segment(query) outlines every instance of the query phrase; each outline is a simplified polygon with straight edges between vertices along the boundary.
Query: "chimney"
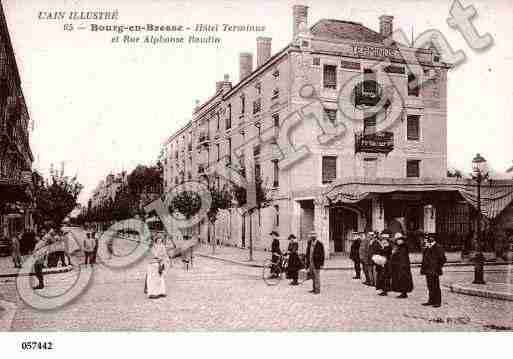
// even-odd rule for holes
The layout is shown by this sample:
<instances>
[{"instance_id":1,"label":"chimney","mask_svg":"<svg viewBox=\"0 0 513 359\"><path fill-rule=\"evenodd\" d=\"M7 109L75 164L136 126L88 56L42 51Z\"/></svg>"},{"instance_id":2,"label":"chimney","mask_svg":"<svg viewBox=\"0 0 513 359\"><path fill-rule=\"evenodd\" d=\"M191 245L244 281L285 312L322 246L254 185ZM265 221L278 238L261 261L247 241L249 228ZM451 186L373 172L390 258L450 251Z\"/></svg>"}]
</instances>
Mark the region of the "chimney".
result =
<instances>
[{"instance_id":1,"label":"chimney","mask_svg":"<svg viewBox=\"0 0 513 359\"><path fill-rule=\"evenodd\" d=\"M242 80L251 74L253 70L253 57L252 53L240 53L240 80Z\"/></svg>"},{"instance_id":2,"label":"chimney","mask_svg":"<svg viewBox=\"0 0 513 359\"><path fill-rule=\"evenodd\" d=\"M224 82L222 81L217 81L216 84L216 93L220 91L222 89Z\"/></svg>"},{"instance_id":3,"label":"chimney","mask_svg":"<svg viewBox=\"0 0 513 359\"><path fill-rule=\"evenodd\" d=\"M300 5L294 5L293 8L293 39L295 39L299 32L300 28L300 24L303 23L306 27L308 24L308 6Z\"/></svg>"},{"instance_id":4,"label":"chimney","mask_svg":"<svg viewBox=\"0 0 513 359\"><path fill-rule=\"evenodd\" d=\"M393 16L387 15L383 15L379 17L380 29L380 33L383 37L387 38L392 36L393 28Z\"/></svg>"},{"instance_id":5,"label":"chimney","mask_svg":"<svg viewBox=\"0 0 513 359\"><path fill-rule=\"evenodd\" d=\"M268 37L257 37L257 67L259 67L267 61L271 56L271 48L272 38Z\"/></svg>"},{"instance_id":6,"label":"chimney","mask_svg":"<svg viewBox=\"0 0 513 359\"><path fill-rule=\"evenodd\" d=\"M226 74L224 76L224 82L223 80L222 85L223 91L228 91L232 88L232 84L230 80L229 81L229 76L230 75Z\"/></svg>"}]
</instances>

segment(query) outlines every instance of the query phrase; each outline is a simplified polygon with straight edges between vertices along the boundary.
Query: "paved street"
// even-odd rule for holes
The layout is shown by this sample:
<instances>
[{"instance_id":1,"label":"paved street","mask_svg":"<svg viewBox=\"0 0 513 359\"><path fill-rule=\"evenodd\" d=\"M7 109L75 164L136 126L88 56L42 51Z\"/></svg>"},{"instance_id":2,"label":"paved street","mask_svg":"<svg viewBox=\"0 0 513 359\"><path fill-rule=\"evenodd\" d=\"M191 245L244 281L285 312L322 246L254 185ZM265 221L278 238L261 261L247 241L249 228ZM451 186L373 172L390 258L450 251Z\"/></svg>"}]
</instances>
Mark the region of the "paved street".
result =
<instances>
[{"instance_id":1,"label":"paved street","mask_svg":"<svg viewBox=\"0 0 513 359\"><path fill-rule=\"evenodd\" d=\"M146 260L128 269L115 271L101 266L95 267L92 283L87 291L70 305L54 311L43 312L32 309L19 300L14 279L2 279L1 292L4 300L17 302L18 306L11 329L15 331L46 330L151 330L175 331L202 330L381 330L389 331L408 330L434 331L457 330L486 330L485 325L499 327L513 327L513 302L495 300L450 293L443 289L443 305L441 309L427 308L419 304L426 300L424 278L418 275L418 269L414 269L415 290L408 299L397 299L395 292L387 297L377 296L375 290L351 279L353 273L349 271L327 271L322 274L323 284L321 296L308 293L312 282L307 282L298 287L289 286L286 280L274 287L269 287L262 281L260 269L229 264L196 256L194 266L189 272L185 271L179 258L174 260L174 265L167 278L168 297L149 301L143 292ZM78 270L46 277L48 288L41 294L54 295L64 292L77 276ZM470 267L448 268L443 281L471 279L473 274ZM493 268L493 276L507 276L511 268L506 266Z\"/></svg>"}]
</instances>

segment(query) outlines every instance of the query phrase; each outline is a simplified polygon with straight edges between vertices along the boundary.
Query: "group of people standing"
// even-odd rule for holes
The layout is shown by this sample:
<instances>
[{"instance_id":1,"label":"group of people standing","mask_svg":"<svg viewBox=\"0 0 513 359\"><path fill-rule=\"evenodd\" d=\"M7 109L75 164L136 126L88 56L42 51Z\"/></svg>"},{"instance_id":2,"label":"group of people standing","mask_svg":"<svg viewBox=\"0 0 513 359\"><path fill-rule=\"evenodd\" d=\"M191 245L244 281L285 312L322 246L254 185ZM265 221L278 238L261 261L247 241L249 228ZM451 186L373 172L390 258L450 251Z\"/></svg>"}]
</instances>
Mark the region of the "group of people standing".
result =
<instances>
[{"instance_id":1,"label":"group of people standing","mask_svg":"<svg viewBox=\"0 0 513 359\"><path fill-rule=\"evenodd\" d=\"M375 287L380 296L387 296L390 291L399 293L398 298L407 298L409 293L413 291L414 287L411 270L411 266L406 238L399 231L393 235L385 232L379 234L371 231L365 235L357 235L351 246L350 259L354 262L355 274L354 279L360 279L362 270L365 278L363 284ZM421 268L421 274L426 276L429 298L427 302L422 304L437 307L441 307L441 294L439 278L442 273L442 268L446 261L445 255L442 247L436 243L435 236L426 233Z\"/></svg>"},{"instance_id":2,"label":"group of people standing","mask_svg":"<svg viewBox=\"0 0 513 359\"><path fill-rule=\"evenodd\" d=\"M68 266L72 265L69 247L69 237L59 228L52 228L48 231L43 228L35 238L36 242L33 252L34 260L34 270L36 277L38 280L38 285L33 288L36 289L43 289L44 287L43 267L54 267L60 264L62 266Z\"/></svg>"},{"instance_id":3,"label":"group of people standing","mask_svg":"<svg viewBox=\"0 0 513 359\"><path fill-rule=\"evenodd\" d=\"M325 254L323 244L318 240L315 231L308 234L308 241L305 259L303 262L298 254L299 246L296 236L292 234L288 236L289 244L285 255L288 255L288 264L286 269L288 278L292 279L289 285L298 285L298 274L301 269L306 268L310 278L312 279L313 287L310 293L319 294L321 285L320 276L320 271L324 264ZM281 251L280 246L279 235L275 230L269 234L272 238L271 249L271 261L274 265L274 269L273 275L278 277L278 269L282 264L282 259L284 255Z\"/></svg>"}]
</instances>

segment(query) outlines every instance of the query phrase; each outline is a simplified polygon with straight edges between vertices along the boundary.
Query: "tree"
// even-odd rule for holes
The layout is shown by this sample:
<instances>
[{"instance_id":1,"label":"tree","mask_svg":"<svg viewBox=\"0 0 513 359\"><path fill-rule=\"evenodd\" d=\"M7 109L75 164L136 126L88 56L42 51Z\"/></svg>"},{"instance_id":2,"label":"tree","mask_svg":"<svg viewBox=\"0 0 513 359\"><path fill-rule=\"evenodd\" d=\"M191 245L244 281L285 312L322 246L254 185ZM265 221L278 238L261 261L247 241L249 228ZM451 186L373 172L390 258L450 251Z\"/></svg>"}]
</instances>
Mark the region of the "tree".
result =
<instances>
[{"instance_id":1,"label":"tree","mask_svg":"<svg viewBox=\"0 0 513 359\"><path fill-rule=\"evenodd\" d=\"M78 181L76 177L65 176L63 172L51 171L50 178L42 182L35 190L36 208L44 221L50 221L55 225L60 226L64 220L78 205L77 200L80 193L83 187Z\"/></svg>"},{"instance_id":2,"label":"tree","mask_svg":"<svg viewBox=\"0 0 513 359\"><path fill-rule=\"evenodd\" d=\"M171 213L175 212L175 211L183 215L187 220L194 216L201 208L201 198L196 192L192 191L183 191L174 196L171 201L169 209Z\"/></svg>"},{"instance_id":3,"label":"tree","mask_svg":"<svg viewBox=\"0 0 513 359\"><path fill-rule=\"evenodd\" d=\"M457 169L452 169L454 170L448 170L447 173L447 177L454 178L462 178L463 176L461 171Z\"/></svg>"}]
</instances>

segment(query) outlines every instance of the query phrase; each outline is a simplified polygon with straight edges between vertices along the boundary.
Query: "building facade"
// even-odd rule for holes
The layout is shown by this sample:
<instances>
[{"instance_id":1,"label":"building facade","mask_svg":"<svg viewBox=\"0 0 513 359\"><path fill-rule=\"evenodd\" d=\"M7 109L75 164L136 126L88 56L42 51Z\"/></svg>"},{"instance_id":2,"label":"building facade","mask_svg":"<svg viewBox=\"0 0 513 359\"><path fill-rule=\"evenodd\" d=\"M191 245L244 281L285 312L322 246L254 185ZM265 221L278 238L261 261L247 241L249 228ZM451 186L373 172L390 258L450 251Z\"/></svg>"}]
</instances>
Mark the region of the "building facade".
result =
<instances>
[{"instance_id":1,"label":"building facade","mask_svg":"<svg viewBox=\"0 0 513 359\"><path fill-rule=\"evenodd\" d=\"M214 95L203 103L197 103L191 121L166 142L166 159L164 163L164 186L167 191L183 181L194 180L209 168L223 164L261 178L272 199L270 206L243 217L237 209L225 211L216 225L215 236L218 241L239 246L248 246L250 237L256 248L270 248L269 232L276 229L284 240L290 233L304 239L309 231L315 230L331 253L346 252L353 232L373 229L381 231L397 220L405 230L436 231L437 219L432 209L437 202L424 191L389 195L384 192L389 183L428 183L447 180L447 72L450 66L442 62L434 45L419 49L387 40L393 30L393 17L385 15L378 19L380 31L375 31L356 22L322 19L309 27L308 6L295 5L292 10L293 35L290 44L272 55L271 38L259 37L256 42L256 68L251 53L240 53L240 79L232 84L228 76L216 83ZM346 199L339 190L347 184L373 184L376 191L358 201ZM199 235L211 237L200 228Z\"/></svg>"},{"instance_id":2,"label":"building facade","mask_svg":"<svg viewBox=\"0 0 513 359\"><path fill-rule=\"evenodd\" d=\"M0 3L0 234L7 237L24 230L32 229L34 225L32 215L34 207L32 172L33 155L31 151L29 140L29 116L22 90L20 77L2 5Z\"/></svg>"},{"instance_id":3,"label":"building facade","mask_svg":"<svg viewBox=\"0 0 513 359\"><path fill-rule=\"evenodd\" d=\"M104 207L115 200L116 196L121 189L127 186L127 177L125 172L117 174L109 174L105 179L100 181L96 188L93 191L91 197L91 208L99 208Z\"/></svg>"}]
</instances>

